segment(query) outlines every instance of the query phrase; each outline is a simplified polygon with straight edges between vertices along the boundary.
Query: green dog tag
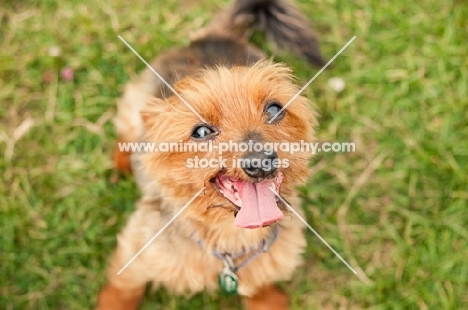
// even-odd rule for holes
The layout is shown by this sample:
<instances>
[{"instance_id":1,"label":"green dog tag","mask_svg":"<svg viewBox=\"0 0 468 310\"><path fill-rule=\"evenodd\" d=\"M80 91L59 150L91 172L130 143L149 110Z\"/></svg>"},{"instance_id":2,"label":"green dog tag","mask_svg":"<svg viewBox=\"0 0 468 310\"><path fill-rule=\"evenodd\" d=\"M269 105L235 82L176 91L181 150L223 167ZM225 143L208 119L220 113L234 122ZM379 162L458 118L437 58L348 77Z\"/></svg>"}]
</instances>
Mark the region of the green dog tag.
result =
<instances>
[{"instance_id":1,"label":"green dog tag","mask_svg":"<svg viewBox=\"0 0 468 310\"><path fill-rule=\"evenodd\" d=\"M219 275L218 279L219 285L226 293L231 294L235 294L237 293L238 283L238 279L234 272L233 272L228 268L227 267L223 269L223 270Z\"/></svg>"}]
</instances>

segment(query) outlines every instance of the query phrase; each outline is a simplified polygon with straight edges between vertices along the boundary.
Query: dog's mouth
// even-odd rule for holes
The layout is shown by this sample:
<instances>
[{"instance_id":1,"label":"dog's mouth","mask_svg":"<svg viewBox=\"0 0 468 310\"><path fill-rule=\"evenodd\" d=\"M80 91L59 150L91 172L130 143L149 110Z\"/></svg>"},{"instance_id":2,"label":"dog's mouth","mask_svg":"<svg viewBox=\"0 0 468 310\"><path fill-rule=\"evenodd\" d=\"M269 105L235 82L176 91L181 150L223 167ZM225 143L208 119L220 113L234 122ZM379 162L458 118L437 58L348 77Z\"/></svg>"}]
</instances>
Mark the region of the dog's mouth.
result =
<instances>
[{"instance_id":1,"label":"dog's mouth","mask_svg":"<svg viewBox=\"0 0 468 310\"><path fill-rule=\"evenodd\" d=\"M283 218L284 216L277 203L278 199L275 194L270 188L278 193L283 177L280 171L275 178L256 183L252 183L236 179L220 174L213 178L213 185L222 195L233 203L239 209L235 218L235 222L236 226L244 228L257 228L269 225Z\"/></svg>"}]
</instances>

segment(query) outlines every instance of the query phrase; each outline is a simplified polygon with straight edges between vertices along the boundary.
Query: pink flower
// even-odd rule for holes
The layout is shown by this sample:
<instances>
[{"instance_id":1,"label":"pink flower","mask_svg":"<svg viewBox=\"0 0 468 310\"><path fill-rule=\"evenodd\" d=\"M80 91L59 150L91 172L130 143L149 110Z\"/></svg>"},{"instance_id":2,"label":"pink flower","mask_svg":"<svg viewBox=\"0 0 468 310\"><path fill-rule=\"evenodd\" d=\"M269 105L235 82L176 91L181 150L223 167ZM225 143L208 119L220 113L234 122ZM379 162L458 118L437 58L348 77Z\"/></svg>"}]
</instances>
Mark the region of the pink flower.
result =
<instances>
[{"instance_id":1,"label":"pink flower","mask_svg":"<svg viewBox=\"0 0 468 310\"><path fill-rule=\"evenodd\" d=\"M67 67L63 69L62 68L60 75L63 80L68 82L73 80L74 72L72 68L68 67Z\"/></svg>"}]
</instances>

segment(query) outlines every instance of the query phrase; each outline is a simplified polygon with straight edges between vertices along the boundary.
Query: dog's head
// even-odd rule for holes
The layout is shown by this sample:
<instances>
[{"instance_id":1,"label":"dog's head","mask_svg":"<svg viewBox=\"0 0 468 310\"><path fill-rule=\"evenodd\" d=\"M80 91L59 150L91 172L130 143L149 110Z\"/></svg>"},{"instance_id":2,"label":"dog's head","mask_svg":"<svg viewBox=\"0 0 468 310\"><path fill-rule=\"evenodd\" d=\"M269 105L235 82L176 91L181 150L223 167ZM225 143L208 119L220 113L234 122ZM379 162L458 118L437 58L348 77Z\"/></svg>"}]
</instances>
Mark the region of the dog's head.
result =
<instances>
[{"instance_id":1,"label":"dog's head","mask_svg":"<svg viewBox=\"0 0 468 310\"><path fill-rule=\"evenodd\" d=\"M274 116L298 93L298 87L293 83L290 70L282 65L264 61L251 67L215 68L201 72L198 76L185 78L173 86L182 99L175 95L167 99L154 99L142 112L146 130L145 141L159 145L165 149L143 155L143 163L148 174L155 179L161 195L170 198L180 208L202 188L207 187L183 214L192 219L210 224L229 225L235 224L240 227L249 228L263 227L281 219L285 210L274 193L275 191L286 197L290 196L294 187L303 182L307 176L309 153L302 151L291 152L291 143L310 142L314 136L313 127L316 121L308 100L302 96L297 96L291 104L271 121ZM196 112L207 122L201 121ZM194 108L195 114L187 104Z\"/></svg>"}]
</instances>

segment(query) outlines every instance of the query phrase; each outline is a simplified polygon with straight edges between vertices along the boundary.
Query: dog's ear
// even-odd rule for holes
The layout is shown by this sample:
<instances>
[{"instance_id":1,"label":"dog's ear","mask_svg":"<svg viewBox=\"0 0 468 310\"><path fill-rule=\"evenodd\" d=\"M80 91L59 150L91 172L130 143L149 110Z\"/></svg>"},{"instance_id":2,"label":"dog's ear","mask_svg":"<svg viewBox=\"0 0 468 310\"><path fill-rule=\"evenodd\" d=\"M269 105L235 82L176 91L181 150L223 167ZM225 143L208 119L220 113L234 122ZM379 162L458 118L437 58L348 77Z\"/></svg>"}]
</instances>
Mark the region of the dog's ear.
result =
<instances>
[{"instance_id":1,"label":"dog's ear","mask_svg":"<svg viewBox=\"0 0 468 310\"><path fill-rule=\"evenodd\" d=\"M153 129L158 123L157 119L162 113L164 113L164 107L166 104L163 99L153 97L140 112L144 127L146 132L151 131L152 127Z\"/></svg>"}]
</instances>

